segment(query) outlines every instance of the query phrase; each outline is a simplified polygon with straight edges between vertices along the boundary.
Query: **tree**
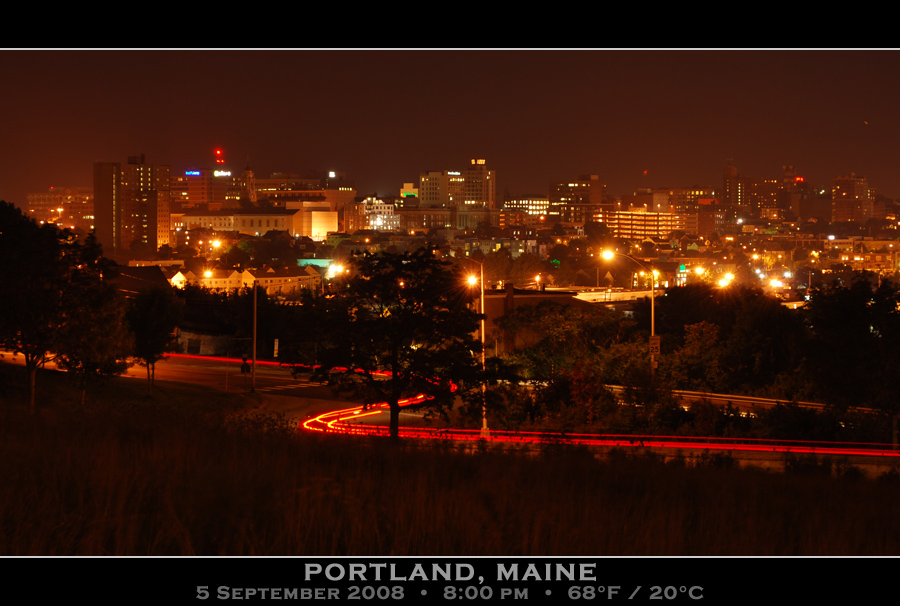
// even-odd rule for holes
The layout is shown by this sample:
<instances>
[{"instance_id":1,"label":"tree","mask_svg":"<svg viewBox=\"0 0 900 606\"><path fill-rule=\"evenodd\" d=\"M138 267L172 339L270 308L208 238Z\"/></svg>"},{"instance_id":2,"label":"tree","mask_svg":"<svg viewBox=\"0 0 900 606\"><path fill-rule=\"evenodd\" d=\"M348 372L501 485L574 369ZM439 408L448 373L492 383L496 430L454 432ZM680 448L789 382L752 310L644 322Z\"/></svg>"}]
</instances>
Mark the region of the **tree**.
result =
<instances>
[{"instance_id":1,"label":"tree","mask_svg":"<svg viewBox=\"0 0 900 606\"><path fill-rule=\"evenodd\" d=\"M486 255L482 256L481 260L483 264L486 283L489 284L500 282L506 282L509 278L510 271L513 262L508 248L500 248L499 250L493 251ZM472 255L473 260L479 261L479 257Z\"/></svg>"},{"instance_id":2,"label":"tree","mask_svg":"<svg viewBox=\"0 0 900 606\"><path fill-rule=\"evenodd\" d=\"M626 326L618 312L605 308L594 308L586 306L566 305L551 301L543 301L535 305L519 305L497 320L498 328L511 337L518 348L513 355L522 365L528 379L542 382L552 380L557 372L563 369L571 369L586 357L597 353L622 340Z\"/></svg>"},{"instance_id":3,"label":"tree","mask_svg":"<svg viewBox=\"0 0 900 606\"><path fill-rule=\"evenodd\" d=\"M478 377L481 343L476 337L480 315L473 310L474 291L466 287L463 273L448 262L435 258L431 249L422 248L410 254L367 253L352 260L352 277L332 294L302 307L307 341L314 341L321 372L334 372L361 391L367 403L388 402L390 410L390 435L395 438L399 435L399 413L401 400L423 394L430 397L429 404L441 409L453 399L452 385L464 382L472 388Z\"/></svg>"},{"instance_id":4,"label":"tree","mask_svg":"<svg viewBox=\"0 0 900 606\"><path fill-rule=\"evenodd\" d=\"M102 257L102 251L92 232L83 243L67 242L70 269L64 302L59 314L57 324L57 366L75 375L81 391L81 400L83 405L88 384L101 378L122 374L129 366L127 358L130 354L132 336L125 318L125 302L108 279L114 274L107 260Z\"/></svg>"},{"instance_id":5,"label":"tree","mask_svg":"<svg viewBox=\"0 0 900 606\"><path fill-rule=\"evenodd\" d=\"M547 274L549 271L546 265L537 255L530 253L522 253L511 264L509 275L511 281L515 284L521 284L535 281L536 276Z\"/></svg>"},{"instance_id":6,"label":"tree","mask_svg":"<svg viewBox=\"0 0 900 606\"><path fill-rule=\"evenodd\" d=\"M684 345L661 359L661 373L678 389L693 391L714 391L721 381L724 370L720 361L721 351L719 340L719 327L712 323L704 321L699 323L685 326Z\"/></svg>"},{"instance_id":7,"label":"tree","mask_svg":"<svg viewBox=\"0 0 900 606\"><path fill-rule=\"evenodd\" d=\"M160 260L171 260L175 251L169 244L164 244L158 248L156 257Z\"/></svg>"},{"instance_id":8,"label":"tree","mask_svg":"<svg viewBox=\"0 0 900 606\"><path fill-rule=\"evenodd\" d=\"M104 325L98 317L115 317L114 294L106 281L114 273L111 263L102 257L102 252L93 235L81 243L69 230L60 230L54 225L39 225L10 203L0 202L0 256L5 262L5 277L0 283L0 300L4 306L0 318L0 347L24 356L28 379L29 403L33 412L38 412L35 390L36 370L50 361L59 359L63 366L89 375L112 370L107 363L117 356L108 350L101 352L106 344L97 342L94 350L87 341L109 340ZM102 309L95 313L93 305L100 305Z\"/></svg>"},{"instance_id":9,"label":"tree","mask_svg":"<svg viewBox=\"0 0 900 606\"><path fill-rule=\"evenodd\" d=\"M587 241L595 247L601 247L609 237L610 233L608 225L604 222L587 221L584 225L584 233Z\"/></svg>"},{"instance_id":10,"label":"tree","mask_svg":"<svg viewBox=\"0 0 900 606\"><path fill-rule=\"evenodd\" d=\"M182 317L183 305L174 295L170 287L155 287L138 294L133 300L127 314L128 323L134 335L133 355L147 368L148 394L152 393L155 374L155 363L164 358L166 353L178 351L175 330Z\"/></svg>"},{"instance_id":11,"label":"tree","mask_svg":"<svg viewBox=\"0 0 900 606\"><path fill-rule=\"evenodd\" d=\"M812 288L809 302L801 310L811 332L811 342L807 352L808 368L822 401L842 407L851 406L862 406L880 409L895 415L900 411L900 385L895 378L900 359L896 346L900 333L900 294L896 285L885 280L876 288L867 274L856 272L851 277L849 286L837 284Z\"/></svg>"}]
</instances>

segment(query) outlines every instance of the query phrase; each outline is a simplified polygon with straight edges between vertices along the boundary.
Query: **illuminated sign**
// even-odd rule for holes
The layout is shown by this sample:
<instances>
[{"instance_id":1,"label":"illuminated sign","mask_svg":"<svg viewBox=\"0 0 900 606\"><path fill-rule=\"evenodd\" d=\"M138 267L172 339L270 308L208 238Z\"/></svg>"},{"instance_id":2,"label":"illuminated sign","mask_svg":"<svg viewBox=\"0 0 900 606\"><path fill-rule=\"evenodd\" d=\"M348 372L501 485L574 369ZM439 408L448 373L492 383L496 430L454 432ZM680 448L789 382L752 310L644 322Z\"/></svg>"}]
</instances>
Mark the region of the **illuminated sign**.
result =
<instances>
[{"instance_id":1,"label":"illuminated sign","mask_svg":"<svg viewBox=\"0 0 900 606\"><path fill-rule=\"evenodd\" d=\"M332 179L336 177L336 173L334 171L330 171L329 174L329 178L333 178Z\"/></svg>"},{"instance_id":2,"label":"illuminated sign","mask_svg":"<svg viewBox=\"0 0 900 606\"><path fill-rule=\"evenodd\" d=\"M200 171L192 170L190 171L186 171L185 174L187 176L200 176Z\"/></svg>"},{"instance_id":3,"label":"illuminated sign","mask_svg":"<svg viewBox=\"0 0 900 606\"><path fill-rule=\"evenodd\" d=\"M231 172L229 171L214 171L214 176L219 177L223 177L223 176L227 177L231 176Z\"/></svg>"}]
</instances>

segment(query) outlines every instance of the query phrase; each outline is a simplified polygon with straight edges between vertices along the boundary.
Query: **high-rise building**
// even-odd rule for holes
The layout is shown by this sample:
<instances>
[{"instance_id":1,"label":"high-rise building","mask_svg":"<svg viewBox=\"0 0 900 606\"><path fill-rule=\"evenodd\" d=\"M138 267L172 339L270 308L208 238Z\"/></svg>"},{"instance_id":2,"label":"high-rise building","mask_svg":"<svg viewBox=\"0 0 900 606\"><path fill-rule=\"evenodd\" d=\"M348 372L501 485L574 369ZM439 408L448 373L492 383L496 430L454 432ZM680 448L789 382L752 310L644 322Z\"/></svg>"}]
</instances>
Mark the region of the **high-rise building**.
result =
<instances>
[{"instance_id":1,"label":"high-rise building","mask_svg":"<svg viewBox=\"0 0 900 606\"><path fill-rule=\"evenodd\" d=\"M114 257L138 244L150 246L154 250L169 242L170 216L170 166L146 164L144 155L128 157L127 164L103 162L97 162L94 166L94 208L96 235L107 256Z\"/></svg>"},{"instance_id":2,"label":"high-rise building","mask_svg":"<svg viewBox=\"0 0 900 606\"><path fill-rule=\"evenodd\" d=\"M738 206L738 173L737 169L734 165L732 159L728 159L724 171L723 192L722 190L721 200L723 204Z\"/></svg>"},{"instance_id":3,"label":"high-rise building","mask_svg":"<svg viewBox=\"0 0 900 606\"><path fill-rule=\"evenodd\" d=\"M486 168L486 159L471 159L469 168L463 172L465 188L464 202L467 207L496 209L496 183L495 172Z\"/></svg>"},{"instance_id":4,"label":"high-rise building","mask_svg":"<svg viewBox=\"0 0 900 606\"><path fill-rule=\"evenodd\" d=\"M726 207L733 207L741 214L754 218L764 217L771 218L778 218L787 210L791 209L791 197L785 193L791 191L798 183L802 183L802 177L797 177L795 167L787 165L783 167L784 174L781 179L773 178L753 178L738 174L737 169L729 158L724 170L723 190L718 198Z\"/></svg>"},{"instance_id":5,"label":"high-rise building","mask_svg":"<svg viewBox=\"0 0 900 606\"><path fill-rule=\"evenodd\" d=\"M869 187L867 179L852 172L847 176L840 176L832 179L832 222L841 222L854 221L863 222L873 216L873 206L875 198L875 191Z\"/></svg>"},{"instance_id":6,"label":"high-rise building","mask_svg":"<svg viewBox=\"0 0 900 606\"><path fill-rule=\"evenodd\" d=\"M173 203L178 202L182 210L197 209L218 210L238 207L239 181L233 177L231 171L221 168L211 169L188 169L181 175L173 177L171 183L171 199Z\"/></svg>"},{"instance_id":7,"label":"high-rise building","mask_svg":"<svg viewBox=\"0 0 900 606\"><path fill-rule=\"evenodd\" d=\"M496 172L488 169L484 159L471 159L469 168L465 170L423 171L420 175L418 195L421 207L462 208L476 208L495 209L497 204L496 197Z\"/></svg>"},{"instance_id":8,"label":"high-rise building","mask_svg":"<svg viewBox=\"0 0 900 606\"><path fill-rule=\"evenodd\" d=\"M689 188L672 188L668 190L668 198L666 204L666 208L668 212L680 214L685 214L698 213L703 200L707 200L712 198L716 198L716 193L713 188L696 186Z\"/></svg>"},{"instance_id":9,"label":"high-rise building","mask_svg":"<svg viewBox=\"0 0 900 606\"><path fill-rule=\"evenodd\" d=\"M605 203L606 183L600 181L597 175L584 175L575 180L551 183L549 187L549 199L548 222L573 223L584 223L590 221L602 221L605 213L614 210L614 205Z\"/></svg>"},{"instance_id":10,"label":"high-rise building","mask_svg":"<svg viewBox=\"0 0 900 606\"><path fill-rule=\"evenodd\" d=\"M420 207L426 208L449 208L463 204L465 197L465 178L460 171L446 170L448 171L429 171L420 173L419 195Z\"/></svg>"},{"instance_id":11,"label":"high-rise building","mask_svg":"<svg viewBox=\"0 0 900 606\"><path fill-rule=\"evenodd\" d=\"M224 208L239 208L242 190L243 176L239 177L225 166L225 157L222 149L216 148L210 160L214 168L191 168L181 173L173 174L170 181L170 203L172 212L188 211L192 209L207 210L220 210Z\"/></svg>"}]
</instances>

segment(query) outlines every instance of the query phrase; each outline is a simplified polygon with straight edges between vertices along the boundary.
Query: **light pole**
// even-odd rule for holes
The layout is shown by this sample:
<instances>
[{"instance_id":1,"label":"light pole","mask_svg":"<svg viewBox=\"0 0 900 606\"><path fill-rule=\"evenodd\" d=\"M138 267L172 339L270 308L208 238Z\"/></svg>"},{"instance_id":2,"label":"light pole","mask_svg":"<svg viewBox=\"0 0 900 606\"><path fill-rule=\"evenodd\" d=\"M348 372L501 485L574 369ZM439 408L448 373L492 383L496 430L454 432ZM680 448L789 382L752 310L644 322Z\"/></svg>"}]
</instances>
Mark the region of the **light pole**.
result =
<instances>
[{"instance_id":1,"label":"light pole","mask_svg":"<svg viewBox=\"0 0 900 606\"><path fill-rule=\"evenodd\" d=\"M255 393L255 374L257 359L257 280L253 279L253 314L252 337L252 354L251 377L251 393Z\"/></svg>"},{"instance_id":2,"label":"light pole","mask_svg":"<svg viewBox=\"0 0 900 606\"><path fill-rule=\"evenodd\" d=\"M476 261L475 259L468 259L480 264L480 279L473 276L469 276L469 284L474 285L477 279L480 285L480 339L482 347L481 354L481 363L483 374L486 370L485 349L485 297L483 262ZM482 377L481 385L482 395L482 420L481 437L485 439L490 439L490 434L486 418L486 386L484 377Z\"/></svg>"},{"instance_id":3,"label":"light pole","mask_svg":"<svg viewBox=\"0 0 900 606\"><path fill-rule=\"evenodd\" d=\"M644 269L650 274L651 282L651 335L649 344L650 356L651 381L655 374L656 366L656 357L659 353L660 349L660 340L655 334L655 281L658 271L647 268L644 264L630 256L608 250L602 252L602 257L606 260L610 260L616 256L620 256L632 261Z\"/></svg>"}]
</instances>

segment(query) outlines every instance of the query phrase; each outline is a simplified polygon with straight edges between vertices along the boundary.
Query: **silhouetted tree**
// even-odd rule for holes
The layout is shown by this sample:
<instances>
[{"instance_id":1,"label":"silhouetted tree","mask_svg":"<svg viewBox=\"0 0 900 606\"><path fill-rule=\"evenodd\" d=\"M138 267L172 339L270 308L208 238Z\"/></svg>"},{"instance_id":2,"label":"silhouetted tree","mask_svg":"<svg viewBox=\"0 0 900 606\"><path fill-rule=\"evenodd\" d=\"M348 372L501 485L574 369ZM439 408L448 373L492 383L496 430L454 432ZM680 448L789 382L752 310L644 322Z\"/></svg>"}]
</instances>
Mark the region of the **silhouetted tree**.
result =
<instances>
[{"instance_id":1,"label":"silhouetted tree","mask_svg":"<svg viewBox=\"0 0 900 606\"><path fill-rule=\"evenodd\" d=\"M599 222L587 221L584 225L584 233L588 242L595 247L601 246L608 240L610 233L608 225L604 222Z\"/></svg>"},{"instance_id":2,"label":"silhouetted tree","mask_svg":"<svg viewBox=\"0 0 900 606\"><path fill-rule=\"evenodd\" d=\"M124 372L129 366L127 359L131 351L132 336L125 318L126 303L109 281L111 272L93 233L88 236L83 244L68 243L71 270L69 276L64 303L58 321L57 366L75 375L81 391L81 400L83 405L88 384L101 378L118 375Z\"/></svg>"},{"instance_id":3,"label":"silhouetted tree","mask_svg":"<svg viewBox=\"0 0 900 606\"><path fill-rule=\"evenodd\" d=\"M900 359L896 344L900 338L900 297L896 285L886 280L877 288L866 274L857 272L850 277L850 284L837 284L813 288L808 302L803 309L803 315L812 333L807 355L809 359L808 369L822 401L841 406L863 406L881 409L896 415L900 410L900 382L895 378Z\"/></svg>"},{"instance_id":4,"label":"silhouetted tree","mask_svg":"<svg viewBox=\"0 0 900 606\"><path fill-rule=\"evenodd\" d=\"M364 396L367 403L388 402L390 409L390 435L398 437L400 404L403 399L425 394L431 397L430 404L440 408L452 401L451 384L463 381L477 381L481 343L476 337L479 316L473 309L474 290L466 286L463 272L450 263L436 259L430 249L422 248L410 254L367 253L352 260L352 276L331 295L315 299L313 304L302 306L306 342L314 342L321 373L334 371Z\"/></svg>"},{"instance_id":5,"label":"silhouetted tree","mask_svg":"<svg viewBox=\"0 0 900 606\"><path fill-rule=\"evenodd\" d=\"M127 314L127 319L134 336L133 354L147 370L148 393L152 393L155 375L155 364L167 354L178 350L175 330L182 317L183 311L183 304L168 287L157 287L139 293L133 300Z\"/></svg>"},{"instance_id":6,"label":"silhouetted tree","mask_svg":"<svg viewBox=\"0 0 900 606\"><path fill-rule=\"evenodd\" d=\"M54 225L39 225L10 203L0 202L0 256L4 261L5 277L0 283L0 299L2 306L0 317L0 347L24 356L28 378L30 407L37 414L38 408L35 393L36 370L47 362L57 359L73 368L93 373L105 365L112 355L109 351L90 351L83 339L107 339L104 325L97 315L115 316L114 306L110 301L115 295L104 281L115 273L109 261L102 257L101 249L92 235L83 243L67 230L60 230ZM94 305L101 307L96 316L92 310Z\"/></svg>"}]
</instances>

